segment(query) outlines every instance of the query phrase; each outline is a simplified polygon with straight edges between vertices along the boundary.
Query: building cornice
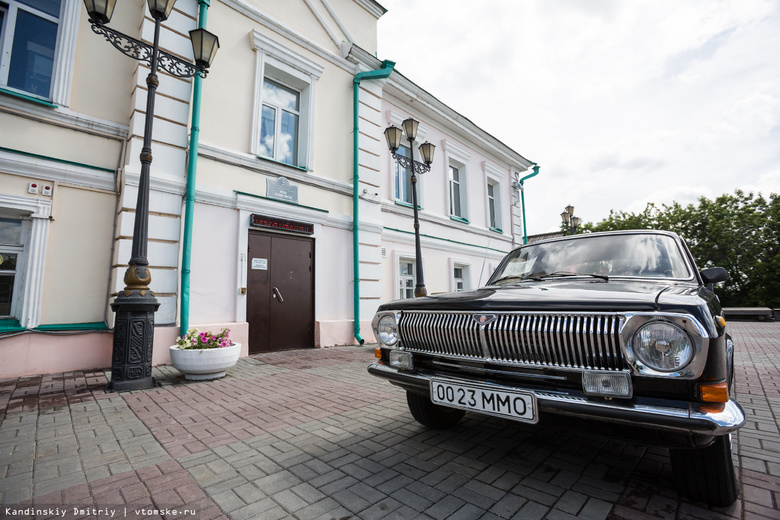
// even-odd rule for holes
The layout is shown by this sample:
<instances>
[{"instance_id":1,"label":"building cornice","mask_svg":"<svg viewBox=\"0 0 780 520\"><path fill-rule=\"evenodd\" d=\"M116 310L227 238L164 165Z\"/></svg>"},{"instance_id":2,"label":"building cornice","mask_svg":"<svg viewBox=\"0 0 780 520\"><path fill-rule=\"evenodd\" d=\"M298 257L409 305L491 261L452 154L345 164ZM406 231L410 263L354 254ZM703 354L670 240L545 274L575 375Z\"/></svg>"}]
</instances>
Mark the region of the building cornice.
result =
<instances>
[{"instance_id":1,"label":"building cornice","mask_svg":"<svg viewBox=\"0 0 780 520\"><path fill-rule=\"evenodd\" d=\"M198 156L206 159L210 159L221 163L239 167L243 169L262 174L274 178L283 177L302 184L322 189L346 196L352 197L352 185L348 183L343 183L317 176L311 173L307 173L297 168L290 167L283 164L261 159L253 155L226 149L200 141L199 145Z\"/></svg>"}]
</instances>

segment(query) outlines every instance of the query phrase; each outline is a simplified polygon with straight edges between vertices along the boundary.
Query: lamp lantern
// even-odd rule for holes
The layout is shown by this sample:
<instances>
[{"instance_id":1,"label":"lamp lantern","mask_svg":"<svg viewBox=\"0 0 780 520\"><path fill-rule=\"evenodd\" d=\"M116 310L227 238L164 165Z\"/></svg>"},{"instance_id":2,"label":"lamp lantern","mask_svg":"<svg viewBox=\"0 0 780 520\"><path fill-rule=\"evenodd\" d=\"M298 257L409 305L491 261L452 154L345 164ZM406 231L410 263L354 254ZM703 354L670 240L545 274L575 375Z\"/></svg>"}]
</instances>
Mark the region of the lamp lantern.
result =
<instances>
[{"instance_id":1,"label":"lamp lantern","mask_svg":"<svg viewBox=\"0 0 780 520\"><path fill-rule=\"evenodd\" d=\"M198 28L189 32L192 45L194 58L196 66L203 69L209 68L214 59L216 53L220 46L218 37L212 33L202 28Z\"/></svg>"},{"instance_id":2,"label":"lamp lantern","mask_svg":"<svg viewBox=\"0 0 780 520\"><path fill-rule=\"evenodd\" d=\"M83 0L90 20L101 25L110 23L116 4L116 0Z\"/></svg>"},{"instance_id":3,"label":"lamp lantern","mask_svg":"<svg viewBox=\"0 0 780 520\"><path fill-rule=\"evenodd\" d=\"M419 150L421 154L423 161L426 165L430 165L433 161L434 152L435 150L435 145L427 141L420 145Z\"/></svg>"},{"instance_id":4,"label":"lamp lantern","mask_svg":"<svg viewBox=\"0 0 780 520\"><path fill-rule=\"evenodd\" d=\"M388 148L394 153L399 149L403 131L399 128L394 126L389 126L384 132L385 137L387 142Z\"/></svg>"},{"instance_id":5,"label":"lamp lantern","mask_svg":"<svg viewBox=\"0 0 780 520\"><path fill-rule=\"evenodd\" d=\"M175 4L176 0L148 0L148 4L149 10L153 18L163 21L167 20Z\"/></svg>"},{"instance_id":6,"label":"lamp lantern","mask_svg":"<svg viewBox=\"0 0 780 520\"><path fill-rule=\"evenodd\" d=\"M404 120L402 124L403 129L406 134L408 140L413 141L416 139L419 123L418 121L412 118L407 118L409 119Z\"/></svg>"}]
</instances>

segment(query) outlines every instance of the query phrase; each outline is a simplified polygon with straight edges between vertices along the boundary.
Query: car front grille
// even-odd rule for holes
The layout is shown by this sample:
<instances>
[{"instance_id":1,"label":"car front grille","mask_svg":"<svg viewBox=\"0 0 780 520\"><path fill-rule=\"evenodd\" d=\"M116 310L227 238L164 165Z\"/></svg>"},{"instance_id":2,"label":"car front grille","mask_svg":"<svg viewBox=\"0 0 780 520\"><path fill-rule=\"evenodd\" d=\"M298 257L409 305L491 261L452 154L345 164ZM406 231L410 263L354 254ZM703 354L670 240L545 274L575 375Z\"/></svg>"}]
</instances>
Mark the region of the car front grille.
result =
<instances>
[{"instance_id":1,"label":"car front grille","mask_svg":"<svg viewBox=\"0 0 780 520\"><path fill-rule=\"evenodd\" d=\"M399 322L399 331L403 348L409 351L471 361L516 365L546 366L573 369L621 370L625 368L619 333L624 317L618 314L510 312L498 313L404 311Z\"/></svg>"}]
</instances>

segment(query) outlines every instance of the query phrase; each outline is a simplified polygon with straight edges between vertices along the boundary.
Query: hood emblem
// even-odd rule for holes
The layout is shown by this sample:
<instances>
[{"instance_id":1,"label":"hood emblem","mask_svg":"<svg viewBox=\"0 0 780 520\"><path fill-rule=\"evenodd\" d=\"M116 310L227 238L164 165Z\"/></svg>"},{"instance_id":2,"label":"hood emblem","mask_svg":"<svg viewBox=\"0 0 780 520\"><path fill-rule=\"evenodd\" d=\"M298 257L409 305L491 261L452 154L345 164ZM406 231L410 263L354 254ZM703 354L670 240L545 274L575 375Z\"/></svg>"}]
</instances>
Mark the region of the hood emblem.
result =
<instances>
[{"instance_id":1,"label":"hood emblem","mask_svg":"<svg viewBox=\"0 0 780 520\"><path fill-rule=\"evenodd\" d=\"M494 321L498 318L496 314L473 314L472 319L482 326L486 326Z\"/></svg>"}]
</instances>

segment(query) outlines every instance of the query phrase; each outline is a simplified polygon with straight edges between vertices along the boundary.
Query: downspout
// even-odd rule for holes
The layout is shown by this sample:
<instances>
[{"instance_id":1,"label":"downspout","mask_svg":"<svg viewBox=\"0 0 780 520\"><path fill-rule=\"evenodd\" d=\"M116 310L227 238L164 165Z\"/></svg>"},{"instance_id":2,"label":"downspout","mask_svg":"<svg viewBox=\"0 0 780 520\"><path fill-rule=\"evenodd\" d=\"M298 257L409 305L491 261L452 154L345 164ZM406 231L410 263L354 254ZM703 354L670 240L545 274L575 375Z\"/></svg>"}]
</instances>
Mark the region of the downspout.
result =
<instances>
[{"instance_id":1,"label":"downspout","mask_svg":"<svg viewBox=\"0 0 780 520\"><path fill-rule=\"evenodd\" d=\"M523 243L524 245L528 243L526 221L526 217L524 199L524 181L539 174L540 167L534 163L533 169L533 173L524 177L519 180L520 185L521 197L522 208L523 228Z\"/></svg>"},{"instance_id":2,"label":"downspout","mask_svg":"<svg viewBox=\"0 0 780 520\"><path fill-rule=\"evenodd\" d=\"M354 321L354 336L362 346L365 342L360 335L360 292L359 283L360 279L359 260L359 154L359 90L361 80L387 79L393 71L395 62L384 60L380 69L358 73L354 76L353 83L353 227L353 257Z\"/></svg>"},{"instance_id":3,"label":"downspout","mask_svg":"<svg viewBox=\"0 0 780 520\"><path fill-rule=\"evenodd\" d=\"M189 329L190 287L190 278L192 235L194 212L199 134L202 82L202 78L196 74L193 79L193 93L191 127L189 149L187 180L185 196L185 215L182 245L181 296L180 323L180 335L186 334ZM210 5L210 0L198 0L199 7L198 28L206 28L207 18L207 12Z\"/></svg>"}]
</instances>

